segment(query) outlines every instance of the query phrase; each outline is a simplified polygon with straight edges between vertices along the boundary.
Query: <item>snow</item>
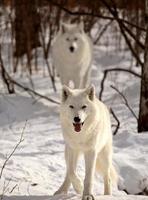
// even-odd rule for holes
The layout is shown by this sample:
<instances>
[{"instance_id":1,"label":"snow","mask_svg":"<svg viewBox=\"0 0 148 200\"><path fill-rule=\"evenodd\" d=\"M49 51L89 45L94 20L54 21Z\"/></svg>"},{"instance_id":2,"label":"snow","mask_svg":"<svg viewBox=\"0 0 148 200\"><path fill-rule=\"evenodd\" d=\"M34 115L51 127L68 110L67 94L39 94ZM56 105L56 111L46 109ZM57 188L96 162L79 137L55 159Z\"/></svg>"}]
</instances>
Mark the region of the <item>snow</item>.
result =
<instances>
[{"instance_id":1,"label":"snow","mask_svg":"<svg viewBox=\"0 0 148 200\"><path fill-rule=\"evenodd\" d=\"M30 196L30 199L33 200L42 200L40 199L45 200L81 200L81 197L80 196L72 195L60 195L55 197L43 196ZM120 200L118 199L123 200L145 200L148 198L143 196L127 195L129 196L125 195L127 196L101 196L95 197L95 200ZM4 200L28 200L28 196L22 196L20 197L14 196L12 197L5 197Z\"/></svg>"},{"instance_id":2,"label":"snow","mask_svg":"<svg viewBox=\"0 0 148 200\"><path fill-rule=\"evenodd\" d=\"M0 80L0 88L2 92L0 95L0 168L19 140L24 126L27 121L23 136L24 139L8 162L3 172L2 178L0 181L0 192L6 195L3 199L18 200L27 200L28 198L32 200L64 200L69 199L73 200L80 199L80 196L76 196L75 191L71 188L68 195L58 196L52 197L53 193L58 189L64 178L65 172L64 149L64 142L62 137L59 116L59 106L45 100L32 97L18 88L17 94L13 95L5 94L5 88ZM120 189L126 191L130 194L139 194L148 189L148 172L147 168L148 164L148 133L137 134L137 122L129 110L125 105L122 98L109 85L114 85L125 95L131 107L138 117L138 112L140 88L140 80L132 75L122 72L113 72L109 74L105 83L105 89L103 93L103 100L107 105L113 109L120 121L120 128L116 136L114 136L114 162L119 174L120 179L119 184ZM133 65L131 67L131 54L127 51L118 51L113 44L107 46L101 44L95 47L92 77L92 81L96 87L96 92L99 96L100 84L103 74L103 70L115 67L131 68L140 74L140 70ZM58 78L56 79L57 93L53 92L50 80L45 69L40 66L40 72L33 74L32 79L34 83L35 89L45 95L49 95L51 98L59 100L61 88ZM140 196L125 195L127 194L114 188L113 193L113 197L109 197L103 196L103 182L100 177L96 177L94 188L94 192L98 197L95 199L103 200L109 199L114 200L119 199L121 200L144 199L148 197ZM78 173L84 178L84 161L81 159L78 166ZM26 85L30 85L27 77L16 76L16 79ZM5 192L2 191L6 185L7 187ZM113 117L111 122L115 124Z\"/></svg>"},{"instance_id":3,"label":"snow","mask_svg":"<svg viewBox=\"0 0 148 200\"><path fill-rule=\"evenodd\" d=\"M119 135L115 137L115 161L118 162L119 172L119 173L124 180L122 184L122 189L126 189L130 194L137 194L139 193L148 187L148 175L147 170L148 162L147 158L148 150L147 146L148 138L147 134L142 134L136 135L129 133L126 132Z\"/></svg>"}]
</instances>

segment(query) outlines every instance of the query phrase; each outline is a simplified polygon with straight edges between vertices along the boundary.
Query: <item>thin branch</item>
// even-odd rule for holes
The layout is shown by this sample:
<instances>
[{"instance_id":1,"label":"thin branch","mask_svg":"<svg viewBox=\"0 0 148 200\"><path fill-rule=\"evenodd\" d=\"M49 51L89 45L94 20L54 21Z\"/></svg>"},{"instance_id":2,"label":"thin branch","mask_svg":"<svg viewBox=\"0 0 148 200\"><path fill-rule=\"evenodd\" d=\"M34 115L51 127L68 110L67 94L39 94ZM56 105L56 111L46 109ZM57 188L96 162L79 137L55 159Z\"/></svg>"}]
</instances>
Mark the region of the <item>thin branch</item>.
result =
<instances>
[{"instance_id":1,"label":"thin branch","mask_svg":"<svg viewBox=\"0 0 148 200\"><path fill-rule=\"evenodd\" d=\"M26 121L24 126L22 130L21 136L19 142L17 143L12 151L6 159L3 165L2 166L0 173L0 180L2 177L3 171L5 167L7 164L7 163L13 155L18 147L23 141L24 139L23 140L24 131L26 127L27 121Z\"/></svg>"},{"instance_id":2,"label":"thin branch","mask_svg":"<svg viewBox=\"0 0 148 200\"><path fill-rule=\"evenodd\" d=\"M111 85L111 88L115 90L122 98L123 99L125 104L132 114L136 119L138 122L138 119L136 115L130 106L127 99L126 98L121 91L120 91L115 87Z\"/></svg>"},{"instance_id":3,"label":"thin branch","mask_svg":"<svg viewBox=\"0 0 148 200\"><path fill-rule=\"evenodd\" d=\"M108 20L115 20L115 17L105 16L97 14L92 13L94 12L87 13L89 12L72 11L58 3L52 0L50 0L50 4L51 2L54 6L58 7L67 13L71 15L91 16L98 18L100 18ZM130 22L127 20L120 18L119 19L120 21L131 26L139 29L145 32L146 32L146 29L142 27L136 26L138 25L131 23L133 22Z\"/></svg>"},{"instance_id":4,"label":"thin branch","mask_svg":"<svg viewBox=\"0 0 148 200\"><path fill-rule=\"evenodd\" d=\"M9 189L10 188L8 188L12 179L10 178L6 184L6 180L4 180L3 189L2 195L1 196L1 200L2 200L6 192L7 193Z\"/></svg>"},{"instance_id":5,"label":"thin branch","mask_svg":"<svg viewBox=\"0 0 148 200\"><path fill-rule=\"evenodd\" d=\"M41 28L41 34L42 44L44 56L46 64L48 71L51 81L54 91L56 92L56 89L54 76L51 70L51 67L48 61L48 54L49 48L51 44L51 35L50 37L47 45L48 45L46 49L45 39L45 35L43 33L42 26Z\"/></svg>"},{"instance_id":6,"label":"thin branch","mask_svg":"<svg viewBox=\"0 0 148 200\"><path fill-rule=\"evenodd\" d=\"M15 93L14 87L12 83L10 83L9 79L5 70L2 57L1 52L1 44L0 47L0 60L1 74L3 81L6 85L7 87L8 92L11 94Z\"/></svg>"},{"instance_id":7,"label":"thin branch","mask_svg":"<svg viewBox=\"0 0 148 200\"><path fill-rule=\"evenodd\" d=\"M111 24L112 24L113 20L112 20L108 22L101 31L96 39L96 40L92 43L97 44L100 39L106 31Z\"/></svg>"},{"instance_id":8,"label":"thin branch","mask_svg":"<svg viewBox=\"0 0 148 200\"><path fill-rule=\"evenodd\" d=\"M119 26L122 34L128 46L136 60L138 62L143 69L144 64L141 60L140 58L135 51L135 50L132 45L125 31L124 30L124 25L123 27L121 23L120 22Z\"/></svg>"},{"instance_id":9,"label":"thin branch","mask_svg":"<svg viewBox=\"0 0 148 200\"><path fill-rule=\"evenodd\" d=\"M7 188L9 184L11 179L10 178L7 184L6 185L6 180L4 180L2 192L0 196L0 200L3 200L5 194L7 190Z\"/></svg>"},{"instance_id":10,"label":"thin branch","mask_svg":"<svg viewBox=\"0 0 148 200\"><path fill-rule=\"evenodd\" d=\"M123 36L127 44L133 55L137 61L141 66L142 68L143 66L144 65L140 59L140 58L136 53L127 35L126 34L125 29L126 29L132 38L135 39L135 38L124 24L123 21L120 20L118 11L117 10L115 3L114 5L114 9L110 7L110 6L106 0L101 0L102 3L108 10L114 18L118 24L118 25L120 29L121 33ZM137 44L139 45L139 43L142 48L143 45L139 40Z\"/></svg>"},{"instance_id":11,"label":"thin branch","mask_svg":"<svg viewBox=\"0 0 148 200\"><path fill-rule=\"evenodd\" d=\"M145 45L140 41L139 41L132 31L126 26L123 24L122 24L124 29L127 31L127 32L135 41L143 50L145 49Z\"/></svg>"},{"instance_id":12,"label":"thin branch","mask_svg":"<svg viewBox=\"0 0 148 200\"><path fill-rule=\"evenodd\" d=\"M6 74L10 82L16 85L24 90L28 92L30 92L35 95L41 97L39 98L45 99L53 103L60 104L58 101L52 99L37 92L32 89L22 85L23 84L19 83L12 78L9 74L4 67L3 65L3 69L5 70L5 74Z\"/></svg>"},{"instance_id":13,"label":"thin branch","mask_svg":"<svg viewBox=\"0 0 148 200\"><path fill-rule=\"evenodd\" d=\"M126 72L131 74L139 78L141 78L141 75L140 75L133 71L127 69L121 68L110 68L112 69L108 69L104 70L104 73L103 78L101 82L101 89L99 95L99 99L102 100L102 97L104 89L104 84L107 77L108 72L117 71Z\"/></svg>"},{"instance_id":14,"label":"thin branch","mask_svg":"<svg viewBox=\"0 0 148 200\"><path fill-rule=\"evenodd\" d=\"M22 84L19 83L14 80L10 77L9 77L11 82L12 82L19 87L26 91L30 92L35 95L41 98L51 102L53 103L60 104L58 101L54 100L53 99L43 95L33 90L32 89L22 85Z\"/></svg>"},{"instance_id":15,"label":"thin branch","mask_svg":"<svg viewBox=\"0 0 148 200\"><path fill-rule=\"evenodd\" d=\"M81 15L86 16L91 16L104 19L110 20L114 20L114 18L113 17L105 16L97 14L95 14L92 12L88 13L90 12L76 11L72 11L67 8L64 6L63 6L60 4L52 0L50 0L50 4L51 2L54 6L58 7L65 12L71 15L78 16L76 15L80 16L79 15L83 16Z\"/></svg>"},{"instance_id":16,"label":"thin branch","mask_svg":"<svg viewBox=\"0 0 148 200\"><path fill-rule=\"evenodd\" d=\"M114 130L113 135L116 135L120 127L120 122L116 115L115 114L112 108L111 107L110 111L117 123L117 125L115 131Z\"/></svg>"},{"instance_id":17,"label":"thin branch","mask_svg":"<svg viewBox=\"0 0 148 200\"><path fill-rule=\"evenodd\" d=\"M9 193L12 193L18 185L19 184L15 184L11 190L10 189Z\"/></svg>"}]
</instances>

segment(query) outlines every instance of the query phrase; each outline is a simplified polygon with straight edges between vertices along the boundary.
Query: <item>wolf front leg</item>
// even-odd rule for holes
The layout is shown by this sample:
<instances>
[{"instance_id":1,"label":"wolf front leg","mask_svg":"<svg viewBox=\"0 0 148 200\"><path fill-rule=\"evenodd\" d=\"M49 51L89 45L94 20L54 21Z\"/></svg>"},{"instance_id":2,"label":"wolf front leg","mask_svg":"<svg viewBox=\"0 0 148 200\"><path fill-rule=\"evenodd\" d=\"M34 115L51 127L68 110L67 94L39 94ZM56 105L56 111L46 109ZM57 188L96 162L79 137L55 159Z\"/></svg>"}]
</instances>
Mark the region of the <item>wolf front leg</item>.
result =
<instances>
[{"instance_id":1,"label":"wolf front leg","mask_svg":"<svg viewBox=\"0 0 148 200\"><path fill-rule=\"evenodd\" d=\"M97 156L96 166L96 170L101 174L102 174L102 175L104 179L104 195L112 195L112 181L114 184L118 184L117 183L118 178L117 173L112 163L112 143L110 142L108 142L102 150Z\"/></svg>"},{"instance_id":2,"label":"wolf front leg","mask_svg":"<svg viewBox=\"0 0 148 200\"><path fill-rule=\"evenodd\" d=\"M115 170L112 164L112 147L110 141L104 148L101 155L102 157L102 162L104 174L103 173L104 179L104 195L112 195L112 180L115 179L116 179L117 175Z\"/></svg>"},{"instance_id":3,"label":"wolf front leg","mask_svg":"<svg viewBox=\"0 0 148 200\"><path fill-rule=\"evenodd\" d=\"M65 179L63 183L60 187L54 194L54 195L61 194L67 194L69 188L71 183L68 171L68 165L67 167L68 163L68 156L69 158L68 154L68 150L66 145L65 147L65 157L66 165L67 169Z\"/></svg>"},{"instance_id":4,"label":"wolf front leg","mask_svg":"<svg viewBox=\"0 0 148 200\"><path fill-rule=\"evenodd\" d=\"M73 187L78 194L82 194L83 188L82 183L80 179L76 173L76 167L79 155L79 151L75 149L73 149L68 146L66 146L66 153L67 157L66 155L67 172L69 179L73 186Z\"/></svg>"},{"instance_id":5,"label":"wolf front leg","mask_svg":"<svg viewBox=\"0 0 148 200\"><path fill-rule=\"evenodd\" d=\"M96 158L97 156L95 151L93 150L85 152L85 172L84 187L83 195L82 200L94 200L94 198L92 194L93 187L93 183L95 170L96 162Z\"/></svg>"},{"instance_id":6,"label":"wolf front leg","mask_svg":"<svg viewBox=\"0 0 148 200\"><path fill-rule=\"evenodd\" d=\"M54 193L56 194L67 193L71 183L72 183L72 184L74 188L77 193L81 194L83 189L81 181L77 175L76 174L76 167L79 154L79 152L72 149L67 145L66 144L65 150L65 154L66 166L67 170L65 179L63 183L57 192Z\"/></svg>"}]
</instances>

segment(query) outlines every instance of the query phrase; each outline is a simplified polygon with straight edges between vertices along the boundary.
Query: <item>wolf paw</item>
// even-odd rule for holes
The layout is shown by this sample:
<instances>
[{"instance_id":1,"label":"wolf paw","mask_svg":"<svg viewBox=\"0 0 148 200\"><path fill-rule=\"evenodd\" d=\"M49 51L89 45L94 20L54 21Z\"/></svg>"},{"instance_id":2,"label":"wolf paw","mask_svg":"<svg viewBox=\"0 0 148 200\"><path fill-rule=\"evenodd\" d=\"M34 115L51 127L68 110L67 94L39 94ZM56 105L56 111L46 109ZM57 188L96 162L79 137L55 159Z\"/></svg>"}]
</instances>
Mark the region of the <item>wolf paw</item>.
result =
<instances>
[{"instance_id":1,"label":"wolf paw","mask_svg":"<svg viewBox=\"0 0 148 200\"><path fill-rule=\"evenodd\" d=\"M92 196L94 195L84 195L82 198L82 200L94 200L96 199Z\"/></svg>"},{"instance_id":2,"label":"wolf paw","mask_svg":"<svg viewBox=\"0 0 148 200\"><path fill-rule=\"evenodd\" d=\"M64 190L60 189L56 191L53 195L55 196L56 195L63 194L67 194L67 190Z\"/></svg>"}]
</instances>

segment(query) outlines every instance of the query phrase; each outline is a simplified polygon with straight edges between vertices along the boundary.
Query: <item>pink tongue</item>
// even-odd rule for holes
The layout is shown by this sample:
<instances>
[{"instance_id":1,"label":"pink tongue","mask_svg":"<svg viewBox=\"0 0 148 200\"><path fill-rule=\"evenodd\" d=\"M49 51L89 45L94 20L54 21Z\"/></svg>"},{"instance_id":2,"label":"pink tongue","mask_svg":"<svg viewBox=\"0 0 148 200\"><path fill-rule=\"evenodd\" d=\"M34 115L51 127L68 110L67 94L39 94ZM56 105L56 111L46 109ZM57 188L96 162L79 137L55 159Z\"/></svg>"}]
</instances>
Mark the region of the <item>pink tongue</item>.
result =
<instances>
[{"instance_id":1,"label":"pink tongue","mask_svg":"<svg viewBox=\"0 0 148 200\"><path fill-rule=\"evenodd\" d=\"M74 126L74 128L76 132L80 132L81 130L81 124L77 123L78 124L73 124Z\"/></svg>"}]
</instances>

